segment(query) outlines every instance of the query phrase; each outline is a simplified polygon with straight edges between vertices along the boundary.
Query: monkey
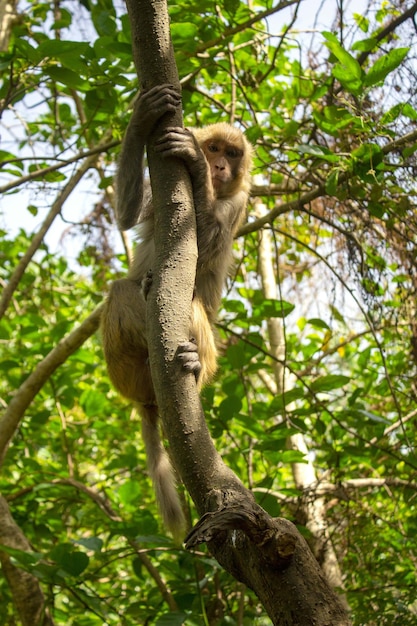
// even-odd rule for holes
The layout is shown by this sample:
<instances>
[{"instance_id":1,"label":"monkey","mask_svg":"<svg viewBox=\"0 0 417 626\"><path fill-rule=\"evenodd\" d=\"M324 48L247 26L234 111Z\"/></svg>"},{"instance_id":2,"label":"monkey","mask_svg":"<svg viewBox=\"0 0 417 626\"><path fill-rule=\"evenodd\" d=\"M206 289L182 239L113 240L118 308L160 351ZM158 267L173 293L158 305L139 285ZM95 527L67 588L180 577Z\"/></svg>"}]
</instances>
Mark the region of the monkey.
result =
<instances>
[{"instance_id":1,"label":"monkey","mask_svg":"<svg viewBox=\"0 0 417 626\"><path fill-rule=\"evenodd\" d=\"M176 110L182 100L172 85L163 84L141 92L138 97L123 141L116 179L116 214L119 228L124 231L136 226L138 240L133 261L126 278L115 281L110 288L102 318L103 349L110 379L117 390L137 406L142 422L142 435L145 445L149 473L152 479L156 496L165 525L175 538L181 537L185 527L185 520L176 486L175 475L160 436L158 409L148 361L146 322L146 295L149 273L152 269L154 254L154 221L151 193L146 191L144 179L144 153L150 134L161 117ZM190 340L179 347L178 357L186 371L194 372L199 390L214 377L217 366L217 349L213 328L232 256L233 239L244 217L250 192L252 147L241 131L223 122L192 130L169 126L153 147L163 157L175 157L181 159L188 169L191 179L196 220L198 256L189 334Z\"/></svg>"}]
</instances>

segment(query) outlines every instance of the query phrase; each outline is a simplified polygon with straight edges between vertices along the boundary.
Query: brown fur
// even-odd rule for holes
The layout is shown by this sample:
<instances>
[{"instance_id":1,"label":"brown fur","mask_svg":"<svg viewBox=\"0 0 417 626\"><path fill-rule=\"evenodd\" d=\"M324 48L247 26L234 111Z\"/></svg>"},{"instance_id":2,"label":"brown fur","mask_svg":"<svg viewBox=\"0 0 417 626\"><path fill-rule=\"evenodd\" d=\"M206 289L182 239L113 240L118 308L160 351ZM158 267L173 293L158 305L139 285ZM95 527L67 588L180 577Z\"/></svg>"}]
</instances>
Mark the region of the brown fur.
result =
<instances>
[{"instance_id":1,"label":"brown fur","mask_svg":"<svg viewBox=\"0 0 417 626\"><path fill-rule=\"evenodd\" d=\"M148 361L146 322L146 302L141 285L153 263L154 251L153 230L154 226L152 203L143 201L143 152L150 131L161 115L174 110L179 103L177 93L169 86L163 85L142 94L138 100L123 144L118 173L118 222L123 229L130 228L138 222L139 243L127 278L115 282L112 286L107 300L102 322L103 346L110 377L117 390L136 404L142 417L142 433L145 443L150 473L165 524L178 539L184 528L184 517L175 485L175 480L168 456L160 440L156 402ZM201 368L198 378L199 387L210 381L216 370L217 353L212 327L220 302L222 290L230 264L233 238L244 216L250 185L251 147L239 130L224 122L191 132L175 128L169 129L155 147L162 155L182 158L189 169L192 181L197 224L198 256L196 279L189 336L196 340Z\"/></svg>"}]
</instances>

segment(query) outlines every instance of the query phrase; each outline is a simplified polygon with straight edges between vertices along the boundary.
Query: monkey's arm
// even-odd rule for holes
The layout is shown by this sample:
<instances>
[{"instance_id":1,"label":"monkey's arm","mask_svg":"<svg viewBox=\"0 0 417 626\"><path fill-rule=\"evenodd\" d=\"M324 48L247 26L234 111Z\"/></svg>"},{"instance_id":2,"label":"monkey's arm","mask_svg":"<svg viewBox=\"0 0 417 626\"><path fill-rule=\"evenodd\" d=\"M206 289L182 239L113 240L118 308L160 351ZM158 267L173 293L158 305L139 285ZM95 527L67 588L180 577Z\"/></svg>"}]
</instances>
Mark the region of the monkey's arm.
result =
<instances>
[{"instance_id":1,"label":"monkey's arm","mask_svg":"<svg viewBox=\"0 0 417 626\"><path fill-rule=\"evenodd\" d=\"M215 201L215 197L208 164L203 152L194 136L190 130L176 127L166 128L166 131L155 145L155 150L161 153L165 157L174 157L182 159L186 165L190 175L193 188L194 201L196 212L207 213L213 213L212 209Z\"/></svg>"},{"instance_id":2,"label":"monkey's arm","mask_svg":"<svg viewBox=\"0 0 417 626\"><path fill-rule=\"evenodd\" d=\"M135 102L132 117L129 123L123 143L118 167L117 180L117 221L121 230L126 230L133 227L138 221L142 206L144 181L143 177L144 151L149 137L157 121L166 113L174 113L181 100L180 94L170 85L165 84L157 86L140 94Z\"/></svg>"},{"instance_id":3,"label":"monkey's arm","mask_svg":"<svg viewBox=\"0 0 417 626\"><path fill-rule=\"evenodd\" d=\"M225 238L230 239L231 221L229 214L231 208L234 213L233 201L225 208L223 202L216 201L216 196L213 188L209 166L203 152L191 131L180 128L168 128L164 134L155 146L155 150L159 152L166 157L174 157L182 159L185 163L190 174L193 190L193 196L197 223L199 255L199 262L205 263L205 257L209 255L211 259L218 252L223 250Z\"/></svg>"}]
</instances>

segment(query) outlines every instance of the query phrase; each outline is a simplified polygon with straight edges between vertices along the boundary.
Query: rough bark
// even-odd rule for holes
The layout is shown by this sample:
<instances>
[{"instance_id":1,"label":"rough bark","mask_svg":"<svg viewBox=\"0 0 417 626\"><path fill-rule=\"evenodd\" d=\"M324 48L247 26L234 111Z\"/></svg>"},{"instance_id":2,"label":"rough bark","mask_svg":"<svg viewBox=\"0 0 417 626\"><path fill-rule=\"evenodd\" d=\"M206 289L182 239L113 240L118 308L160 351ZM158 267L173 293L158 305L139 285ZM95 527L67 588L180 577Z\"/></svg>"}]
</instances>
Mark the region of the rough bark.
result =
<instances>
[{"instance_id":1,"label":"rough bark","mask_svg":"<svg viewBox=\"0 0 417 626\"><path fill-rule=\"evenodd\" d=\"M189 547L207 541L216 559L239 580L244 582L255 591L275 624L288 625L344 626L350 623L345 610L328 584L310 550L293 525L285 520L274 520L255 503L251 494L220 458L209 435L193 376L183 372L175 357L178 344L187 340L197 256L195 221L188 177L182 166L175 160L161 160L153 153L151 140L148 153L156 223L155 239L157 254L153 271L153 283L148 298L148 332L150 363L159 407L174 463L202 518L186 540ZM170 35L166 0L126 0L132 27L133 53L142 87L148 88L160 83L179 84ZM173 124L179 124L179 113ZM173 122L168 117L162 124Z\"/></svg>"},{"instance_id":2,"label":"rough bark","mask_svg":"<svg viewBox=\"0 0 417 626\"><path fill-rule=\"evenodd\" d=\"M15 606L18 612L22 626L53 626L54 622L45 608L45 599L38 580L28 572L14 565L9 555L3 551L0 555L1 566L10 588ZM7 547L29 552L31 551L31 546L14 520L11 514L6 500L0 494L0 544Z\"/></svg>"}]
</instances>

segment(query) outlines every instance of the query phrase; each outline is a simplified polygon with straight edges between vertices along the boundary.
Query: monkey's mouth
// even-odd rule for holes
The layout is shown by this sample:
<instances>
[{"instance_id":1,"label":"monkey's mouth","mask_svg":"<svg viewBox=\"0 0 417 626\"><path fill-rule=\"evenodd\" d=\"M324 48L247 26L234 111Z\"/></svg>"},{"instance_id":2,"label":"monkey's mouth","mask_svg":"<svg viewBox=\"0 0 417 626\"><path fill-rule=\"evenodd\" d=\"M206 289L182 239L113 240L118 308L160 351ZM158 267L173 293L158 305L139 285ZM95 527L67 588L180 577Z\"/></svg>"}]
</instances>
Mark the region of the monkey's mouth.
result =
<instances>
[{"instance_id":1,"label":"monkey's mouth","mask_svg":"<svg viewBox=\"0 0 417 626\"><path fill-rule=\"evenodd\" d=\"M220 175L218 175L213 177L212 181L215 188L223 186L226 182L227 184L227 178Z\"/></svg>"}]
</instances>

